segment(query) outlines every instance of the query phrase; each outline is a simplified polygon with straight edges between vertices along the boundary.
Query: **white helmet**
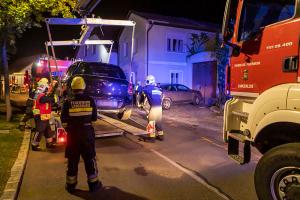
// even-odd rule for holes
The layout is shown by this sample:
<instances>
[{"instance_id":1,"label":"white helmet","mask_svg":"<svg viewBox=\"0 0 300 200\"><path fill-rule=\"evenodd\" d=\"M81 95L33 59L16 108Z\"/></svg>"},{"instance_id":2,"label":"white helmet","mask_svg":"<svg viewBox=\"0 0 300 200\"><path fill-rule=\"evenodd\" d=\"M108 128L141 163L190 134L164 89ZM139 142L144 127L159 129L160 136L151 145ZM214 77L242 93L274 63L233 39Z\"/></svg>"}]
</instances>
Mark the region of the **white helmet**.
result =
<instances>
[{"instance_id":1,"label":"white helmet","mask_svg":"<svg viewBox=\"0 0 300 200\"><path fill-rule=\"evenodd\" d=\"M149 75L146 77L146 81L145 84L148 85L155 85L155 77L153 75Z\"/></svg>"}]
</instances>

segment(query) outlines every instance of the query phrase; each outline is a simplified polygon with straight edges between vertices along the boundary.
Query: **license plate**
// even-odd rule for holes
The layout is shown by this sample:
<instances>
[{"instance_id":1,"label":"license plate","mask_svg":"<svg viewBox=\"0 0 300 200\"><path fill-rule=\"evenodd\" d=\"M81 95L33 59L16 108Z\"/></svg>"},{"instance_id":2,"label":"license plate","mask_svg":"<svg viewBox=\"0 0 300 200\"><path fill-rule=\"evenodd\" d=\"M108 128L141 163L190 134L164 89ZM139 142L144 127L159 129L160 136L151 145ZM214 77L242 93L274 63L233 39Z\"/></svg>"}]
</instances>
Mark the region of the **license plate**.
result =
<instances>
[{"instance_id":1,"label":"license plate","mask_svg":"<svg viewBox=\"0 0 300 200\"><path fill-rule=\"evenodd\" d=\"M117 107L118 104L117 101L112 101L102 100L98 100L97 102L97 106L104 107Z\"/></svg>"}]
</instances>

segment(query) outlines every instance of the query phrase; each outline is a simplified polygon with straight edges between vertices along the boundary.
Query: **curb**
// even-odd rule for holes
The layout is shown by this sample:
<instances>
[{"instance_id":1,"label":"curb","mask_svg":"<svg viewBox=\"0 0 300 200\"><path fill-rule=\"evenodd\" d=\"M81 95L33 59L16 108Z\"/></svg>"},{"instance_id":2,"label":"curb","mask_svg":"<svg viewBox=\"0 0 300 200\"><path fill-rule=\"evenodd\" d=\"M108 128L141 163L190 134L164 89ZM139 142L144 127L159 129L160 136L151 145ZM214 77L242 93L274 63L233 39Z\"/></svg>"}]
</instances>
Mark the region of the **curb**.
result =
<instances>
[{"instance_id":1,"label":"curb","mask_svg":"<svg viewBox=\"0 0 300 200\"><path fill-rule=\"evenodd\" d=\"M19 188L21 184L22 178L24 172L28 154L29 150L30 136L30 131L28 128L24 133L23 139L18 155L12 168L11 169L11 173L4 190L2 196L1 195L0 200L13 200L17 199L18 191L19 193Z\"/></svg>"}]
</instances>

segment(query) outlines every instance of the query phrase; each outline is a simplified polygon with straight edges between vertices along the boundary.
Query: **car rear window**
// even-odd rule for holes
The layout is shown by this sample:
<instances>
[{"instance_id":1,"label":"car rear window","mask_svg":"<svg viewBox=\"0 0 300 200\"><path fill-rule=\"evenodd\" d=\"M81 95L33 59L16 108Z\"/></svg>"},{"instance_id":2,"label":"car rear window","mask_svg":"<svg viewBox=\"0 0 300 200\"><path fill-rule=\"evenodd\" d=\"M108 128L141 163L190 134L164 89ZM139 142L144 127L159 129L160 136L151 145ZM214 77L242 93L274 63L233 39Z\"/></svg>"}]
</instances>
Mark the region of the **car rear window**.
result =
<instances>
[{"instance_id":1,"label":"car rear window","mask_svg":"<svg viewBox=\"0 0 300 200\"><path fill-rule=\"evenodd\" d=\"M116 66L110 65L105 65L89 63L82 63L79 68L79 73L81 74L85 74L98 76L115 78L122 79L126 79L126 77L122 69Z\"/></svg>"}]
</instances>

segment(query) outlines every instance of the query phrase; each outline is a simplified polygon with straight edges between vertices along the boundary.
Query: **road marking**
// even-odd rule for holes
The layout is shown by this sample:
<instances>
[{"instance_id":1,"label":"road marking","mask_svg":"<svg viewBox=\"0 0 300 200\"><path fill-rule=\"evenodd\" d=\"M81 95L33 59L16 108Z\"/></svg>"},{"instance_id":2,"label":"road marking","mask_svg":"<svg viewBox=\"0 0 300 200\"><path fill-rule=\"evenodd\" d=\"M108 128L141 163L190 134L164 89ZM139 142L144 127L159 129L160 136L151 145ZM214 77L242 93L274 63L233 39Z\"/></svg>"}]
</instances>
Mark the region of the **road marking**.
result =
<instances>
[{"instance_id":1,"label":"road marking","mask_svg":"<svg viewBox=\"0 0 300 200\"><path fill-rule=\"evenodd\" d=\"M181 166L167 157L163 155L157 151L153 149L150 149L151 153L152 152L166 161L172 165L186 174L196 181L204 186L211 191L215 193L222 198L228 200L230 200L230 198L223 193L217 188L213 186L208 183L207 182L207 181L200 177L195 174L187 169Z\"/></svg>"}]
</instances>

